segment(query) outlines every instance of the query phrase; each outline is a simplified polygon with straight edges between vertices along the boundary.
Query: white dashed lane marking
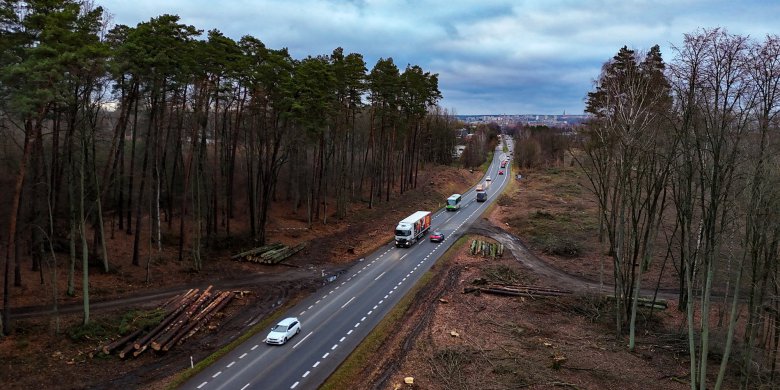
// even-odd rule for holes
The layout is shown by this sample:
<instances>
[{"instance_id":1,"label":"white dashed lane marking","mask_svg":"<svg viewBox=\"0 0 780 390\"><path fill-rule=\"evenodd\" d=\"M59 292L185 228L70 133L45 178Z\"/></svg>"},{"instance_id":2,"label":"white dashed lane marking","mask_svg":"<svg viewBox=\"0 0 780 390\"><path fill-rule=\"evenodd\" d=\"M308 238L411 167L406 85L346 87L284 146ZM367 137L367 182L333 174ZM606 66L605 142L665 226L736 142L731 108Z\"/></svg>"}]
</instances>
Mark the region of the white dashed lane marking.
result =
<instances>
[{"instance_id":1,"label":"white dashed lane marking","mask_svg":"<svg viewBox=\"0 0 780 390\"><path fill-rule=\"evenodd\" d=\"M354 297L351 298L343 305L340 307L343 309L356 298Z\"/></svg>"}]
</instances>

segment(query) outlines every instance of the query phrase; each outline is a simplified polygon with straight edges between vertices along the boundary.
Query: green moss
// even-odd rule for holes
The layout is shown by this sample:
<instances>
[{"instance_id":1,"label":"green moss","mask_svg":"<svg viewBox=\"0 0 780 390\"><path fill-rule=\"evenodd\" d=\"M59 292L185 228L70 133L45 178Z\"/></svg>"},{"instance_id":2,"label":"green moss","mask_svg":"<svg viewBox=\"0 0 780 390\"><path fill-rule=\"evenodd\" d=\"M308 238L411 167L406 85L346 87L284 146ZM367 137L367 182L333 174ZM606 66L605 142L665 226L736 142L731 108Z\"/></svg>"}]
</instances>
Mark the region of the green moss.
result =
<instances>
[{"instance_id":1,"label":"green moss","mask_svg":"<svg viewBox=\"0 0 780 390\"><path fill-rule=\"evenodd\" d=\"M66 332L73 341L78 341L100 339L105 338L112 334L111 329L111 325L104 320L93 320L87 324L83 324L71 327Z\"/></svg>"}]
</instances>

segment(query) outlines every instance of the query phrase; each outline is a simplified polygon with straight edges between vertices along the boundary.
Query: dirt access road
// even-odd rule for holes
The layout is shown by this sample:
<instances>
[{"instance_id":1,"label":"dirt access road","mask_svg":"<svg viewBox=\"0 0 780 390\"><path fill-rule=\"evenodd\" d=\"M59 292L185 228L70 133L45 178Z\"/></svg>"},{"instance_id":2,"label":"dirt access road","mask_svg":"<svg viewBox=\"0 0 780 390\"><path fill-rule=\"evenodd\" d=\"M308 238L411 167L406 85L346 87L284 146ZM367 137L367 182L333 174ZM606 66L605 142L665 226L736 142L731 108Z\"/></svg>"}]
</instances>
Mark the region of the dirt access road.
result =
<instances>
[{"instance_id":1,"label":"dirt access road","mask_svg":"<svg viewBox=\"0 0 780 390\"><path fill-rule=\"evenodd\" d=\"M623 339L614 336L614 323L609 318L610 306L597 297L600 290L611 295L611 286L599 287L599 283L560 271L533 254L518 238L482 219L466 232L471 236L492 239L504 244L508 251L500 258L491 260L468 254L468 243L434 266L431 281L415 294L400 323L394 324L392 330L367 360L374 363L364 367L351 383L340 383L330 388L391 389L469 389L478 388L501 389L684 389L686 374L686 338L668 331L670 323L680 323L673 308L655 314L665 326L644 326L635 352L628 352ZM546 298L505 297L486 294L465 294L465 288L478 278L484 278L497 269L516 276L519 284L570 290L578 293L569 296ZM665 291L658 294L660 298L675 298L674 292ZM403 384L406 377L413 377L414 385ZM654 291L642 291L650 296Z\"/></svg>"},{"instance_id":2,"label":"dirt access road","mask_svg":"<svg viewBox=\"0 0 780 390\"><path fill-rule=\"evenodd\" d=\"M249 292L244 299L230 308L219 328L162 356L148 355L126 362L120 370L112 369L100 373L101 361L92 359L84 363L94 365L95 371L92 380L85 379L84 386L92 388L111 388L118 384L131 387L164 388L171 377L189 365L190 357L196 362L203 359L224 345L230 342L285 303L306 296L328 282L329 277L338 275L349 269L355 263L339 266L308 268L290 268L276 273L255 275L249 277L215 281L212 285L217 289L235 289ZM599 290L598 282L568 274L553 267L530 252L520 239L485 220L479 220L467 233L489 237L504 244L512 254L512 258L540 277L545 279L545 283L564 289L593 292ZM155 307L169 298L189 288L205 288L204 283L164 288L122 298L91 303L92 311L125 311L130 307ZM14 310L15 318L30 318L52 315L51 307L22 307ZM454 285L459 273L450 270L449 277L425 288L431 291L443 290ZM78 313L82 310L81 305L72 304L59 307L59 314ZM380 382L385 382L392 374L396 364L388 364ZM411 337L402 350L411 348ZM413 321L421 326L428 321ZM396 360L400 361L400 354Z\"/></svg>"},{"instance_id":3,"label":"dirt access road","mask_svg":"<svg viewBox=\"0 0 780 390\"><path fill-rule=\"evenodd\" d=\"M354 263L348 265L312 268L291 268L281 272L269 274L257 274L241 278L216 281L212 283L201 282L196 284L169 287L122 298L91 303L91 310L99 311L125 308L135 305L142 307L152 307L190 288L205 288L210 284L219 290L237 289L261 286L270 286L281 294L271 294L271 290L263 294L267 300L282 302L287 299L293 290L292 285L313 286L327 284L330 277L345 273ZM545 279L558 288L584 293L603 294L613 294L613 286L608 284L600 285L600 283L580 276L572 275L554 267L538 257L517 237L484 219L480 219L466 232L491 238L499 242L509 249L514 258L533 273ZM11 309L13 318L20 319L53 315L55 311L49 306L32 306ZM80 304L61 305L58 309L59 314L79 313L84 308ZM662 289L658 291L658 298L673 299L677 297L677 290ZM656 292L651 289L642 289L642 295L651 296ZM274 299L269 297L275 295Z\"/></svg>"},{"instance_id":4,"label":"dirt access road","mask_svg":"<svg viewBox=\"0 0 780 390\"><path fill-rule=\"evenodd\" d=\"M491 238L501 243L512 252L513 257L533 273L546 279L551 284L559 288L582 293L601 294L614 294L613 285L600 283L581 276L573 275L554 267L534 254L518 237L495 225L483 219L478 221L466 233L480 235ZM671 289L658 289L657 298L670 299L676 299L679 291ZM641 289L641 296L651 297L657 292L653 289Z\"/></svg>"}]
</instances>

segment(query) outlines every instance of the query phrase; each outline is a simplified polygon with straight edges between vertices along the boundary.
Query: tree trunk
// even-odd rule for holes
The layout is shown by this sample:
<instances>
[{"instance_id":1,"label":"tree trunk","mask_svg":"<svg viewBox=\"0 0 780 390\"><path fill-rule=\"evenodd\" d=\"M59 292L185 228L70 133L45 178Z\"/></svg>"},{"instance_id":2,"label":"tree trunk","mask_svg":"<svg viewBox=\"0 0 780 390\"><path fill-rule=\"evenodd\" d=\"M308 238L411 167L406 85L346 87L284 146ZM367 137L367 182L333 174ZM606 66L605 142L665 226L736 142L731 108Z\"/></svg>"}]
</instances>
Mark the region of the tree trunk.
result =
<instances>
[{"instance_id":1,"label":"tree trunk","mask_svg":"<svg viewBox=\"0 0 780 390\"><path fill-rule=\"evenodd\" d=\"M10 331L9 319L10 309L9 297L10 293L8 288L9 284L10 263L15 250L17 217L21 202L21 194L24 182L26 171L26 164L31 152L31 146L30 135L33 130L33 124L29 119L25 124L25 136L23 148L23 152L16 179L9 217L8 234L6 249L4 277L3 315L0 319L2 331L0 336L8 334Z\"/></svg>"},{"instance_id":2,"label":"tree trunk","mask_svg":"<svg viewBox=\"0 0 780 390\"><path fill-rule=\"evenodd\" d=\"M87 148L84 130L82 133L82 151L80 161L80 190L79 213L79 230L81 238L82 264L82 285L83 307L83 319L82 324L86 326L89 322L90 307L89 304L89 251L87 246L85 217L86 219L84 201L86 196L85 185Z\"/></svg>"}]
</instances>

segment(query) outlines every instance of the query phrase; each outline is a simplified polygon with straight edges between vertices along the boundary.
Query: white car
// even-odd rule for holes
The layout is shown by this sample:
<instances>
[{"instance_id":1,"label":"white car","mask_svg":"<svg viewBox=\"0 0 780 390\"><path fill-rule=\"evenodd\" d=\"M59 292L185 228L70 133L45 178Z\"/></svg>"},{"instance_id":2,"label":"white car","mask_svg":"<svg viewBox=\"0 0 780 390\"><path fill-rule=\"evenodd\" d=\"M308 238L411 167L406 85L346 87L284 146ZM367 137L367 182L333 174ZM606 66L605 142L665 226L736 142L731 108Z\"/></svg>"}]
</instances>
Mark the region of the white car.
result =
<instances>
[{"instance_id":1,"label":"white car","mask_svg":"<svg viewBox=\"0 0 780 390\"><path fill-rule=\"evenodd\" d=\"M300 333L301 327L300 321L296 318L290 317L284 319L272 328L265 341L269 344L283 345L296 334Z\"/></svg>"},{"instance_id":2,"label":"white car","mask_svg":"<svg viewBox=\"0 0 780 390\"><path fill-rule=\"evenodd\" d=\"M486 182L487 182L491 181L491 177L489 176L486 177Z\"/></svg>"}]
</instances>

